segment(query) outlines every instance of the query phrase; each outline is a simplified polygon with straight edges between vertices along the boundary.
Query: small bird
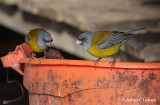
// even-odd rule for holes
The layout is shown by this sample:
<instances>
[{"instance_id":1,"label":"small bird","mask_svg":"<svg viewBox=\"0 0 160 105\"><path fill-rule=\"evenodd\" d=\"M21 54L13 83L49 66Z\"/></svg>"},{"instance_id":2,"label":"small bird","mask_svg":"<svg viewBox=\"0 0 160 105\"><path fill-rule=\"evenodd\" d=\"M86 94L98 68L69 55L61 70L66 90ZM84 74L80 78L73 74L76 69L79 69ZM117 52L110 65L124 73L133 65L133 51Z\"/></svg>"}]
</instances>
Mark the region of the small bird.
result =
<instances>
[{"instance_id":1,"label":"small bird","mask_svg":"<svg viewBox=\"0 0 160 105\"><path fill-rule=\"evenodd\" d=\"M120 47L122 46L123 42L125 42L128 37L132 36L132 35L137 33L140 32L146 28L141 28L133 31L128 32L112 31L103 31L89 32L85 32L79 35L78 39L76 40L75 44L79 44L83 46L86 51L93 56L97 57L99 58L95 61L95 65L96 67L96 63L102 58L105 58L110 56L115 55L114 58L113 62L112 60L111 69L113 65L114 68L114 64L116 60L117 55L117 51L118 52Z\"/></svg>"},{"instance_id":2,"label":"small bird","mask_svg":"<svg viewBox=\"0 0 160 105\"><path fill-rule=\"evenodd\" d=\"M25 42L30 46L33 51L33 52L38 53L44 52L45 55L46 53L45 51L50 47L52 47L53 41L53 40L50 34L45 30L41 28L37 28L32 30L27 34L27 36L25 38ZM33 54L32 52L32 57L34 57Z\"/></svg>"}]
</instances>

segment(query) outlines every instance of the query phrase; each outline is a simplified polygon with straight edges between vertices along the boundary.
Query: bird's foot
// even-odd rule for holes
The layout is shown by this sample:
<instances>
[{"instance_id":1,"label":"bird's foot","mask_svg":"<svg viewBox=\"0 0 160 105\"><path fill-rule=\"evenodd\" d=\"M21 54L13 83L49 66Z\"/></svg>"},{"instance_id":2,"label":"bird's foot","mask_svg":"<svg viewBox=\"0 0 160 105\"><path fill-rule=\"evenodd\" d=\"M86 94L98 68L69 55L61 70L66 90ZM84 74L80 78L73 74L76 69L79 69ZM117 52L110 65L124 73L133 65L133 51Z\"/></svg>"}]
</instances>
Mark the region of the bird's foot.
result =
<instances>
[{"instance_id":1,"label":"bird's foot","mask_svg":"<svg viewBox=\"0 0 160 105\"><path fill-rule=\"evenodd\" d=\"M95 68L97 63L98 65L98 60L93 60L92 63L95 62L94 66Z\"/></svg>"},{"instance_id":2,"label":"bird's foot","mask_svg":"<svg viewBox=\"0 0 160 105\"><path fill-rule=\"evenodd\" d=\"M31 64L31 61L35 58L37 58L35 56L37 55L33 52L31 52L31 58L29 60L29 64Z\"/></svg>"},{"instance_id":3,"label":"bird's foot","mask_svg":"<svg viewBox=\"0 0 160 105\"><path fill-rule=\"evenodd\" d=\"M98 61L100 61L101 58L98 58L97 60L93 60L92 63L95 62L94 66L95 68L97 63L98 65Z\"/></svg>"},{"instance_id":4,"label":"bird's foot","mask_svg":"<svg viewBox=\"0 0 160 105\"><path fill-rule=\"evenodd\" d=\"M29 60L29 64L31 64L32 60L36 58L37 57L32 56Z\"/></svg>"},{"instance_id":5,"label":"bird's foot","mask_svg":"<svg viewBox=\"0 0 160 105\"><path fill-rule=\"evenodd\" d=\"M30 65L33 58L31 57L29 60L29 63Z\"/></svg>"},{"instance_id":6,"label":"bird's foot","mask_svg":"<svg viewBox=\"0 0 160 105\"><path fill-rule=\"evenodd\" d=\"M38 58L39 62L39 65L43 59L47 57L45 55L44 57Z\"/></svg>"},{"instance_id":7,"label":"bird's foot","mask_svg":"<svg viewBox=\"0 0 160 105\"><path fill-rule=\"evenodd\" d=\"M112 70L113 66L114 67L116 60L112 60L114 61L109 61L109 64L111 64L110 70Z\"/></svg>"},{"instance_id":8,"label":"bird's foot","mask_svg":"<svg viewBox=\"0 0 160 105\"><path fill-rule=\"evenodd\" d=\"M111 71L113 67L114 67L118 53L118 51L115 55L114 53L114 57L113 61L110 61L109 64L111 63L111 65L110 69Z\"/></svg>"}]
</instances>

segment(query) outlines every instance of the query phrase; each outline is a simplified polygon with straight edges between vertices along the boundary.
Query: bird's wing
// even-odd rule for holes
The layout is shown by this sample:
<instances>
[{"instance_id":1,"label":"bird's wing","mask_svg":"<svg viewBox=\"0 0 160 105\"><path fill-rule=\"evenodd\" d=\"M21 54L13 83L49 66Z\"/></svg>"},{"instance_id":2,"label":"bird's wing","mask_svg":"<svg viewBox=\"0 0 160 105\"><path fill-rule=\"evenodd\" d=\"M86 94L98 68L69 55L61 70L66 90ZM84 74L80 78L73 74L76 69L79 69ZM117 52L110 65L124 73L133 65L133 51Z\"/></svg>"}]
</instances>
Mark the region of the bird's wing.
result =
<instances>
[{"instance_id":1,"label":"bird's wing","mask_svg":"<svg viewBox=\"0 0 160 105\"><path fill-rule=\"evenodd\" d=\"M105 49L115 45L119 43L124 41L126 38L126 34L124 32L114 31L110 34L112 35L108 38L105 38L101 41L96 44L98 45L100 49Z\"/></svg>"},{"instance_id":2,"label":"bird's wing","mask_svg":"<svg viewBox=\"0 0 160 105\"><path fill-rule=\"evenodd\" d=\"M111 32L105 31L96 31L98 32L94 32L94 35L92 39L92 43L95 44L99 44L97 45L104 43L108 40L111 35Z\"/></svg>"}]
</instances>

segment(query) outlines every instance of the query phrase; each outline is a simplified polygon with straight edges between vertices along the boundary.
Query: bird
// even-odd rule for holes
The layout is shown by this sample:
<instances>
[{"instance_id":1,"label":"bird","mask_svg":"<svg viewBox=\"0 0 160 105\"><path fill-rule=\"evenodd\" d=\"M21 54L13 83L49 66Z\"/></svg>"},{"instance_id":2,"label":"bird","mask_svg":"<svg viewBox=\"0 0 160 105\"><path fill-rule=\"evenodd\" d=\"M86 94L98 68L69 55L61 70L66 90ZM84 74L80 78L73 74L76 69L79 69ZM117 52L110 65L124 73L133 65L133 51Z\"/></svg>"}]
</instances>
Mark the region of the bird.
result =
<instances>
[{"instance_id":1,"label":"bird","mask_svg":"<svg viewBox=\"0 0 160 105\"><path fill-rule=\"evenodd\" d=\"M139 28L139 29L127 32L115 31L103 31L89 32L85 32L79 35L76 41L75 42L76 45L82 45L87 52L93 56L98 58L99 59L95 60L95 68L96 66L96 65L101 58L104 58L109 57L114 55L114 58L111 65L111 70L113 66L114 68L114 64L116 61L117 54L120 48L125 41L131 36L140 32L146 28L144 26L143 28Z\"/></svg>"},{"instance_id":2,"label":"bird","mask_svg":"<svg viewBox=\"0 0 160 105\"><path fill-rule=\"evenodd\" d=\"M34 51L36 53L40 53L44 52L45 55L46 53L46 51L48 48L53 46L53 40L49 32L48 33L45 29L39 28L34 28L36 29L32 29L27 35L26 34L25 41L30 47L33 51L31 59L32 58L34 58L34 53L33 55Z\"/></svg>"}]
</instances>

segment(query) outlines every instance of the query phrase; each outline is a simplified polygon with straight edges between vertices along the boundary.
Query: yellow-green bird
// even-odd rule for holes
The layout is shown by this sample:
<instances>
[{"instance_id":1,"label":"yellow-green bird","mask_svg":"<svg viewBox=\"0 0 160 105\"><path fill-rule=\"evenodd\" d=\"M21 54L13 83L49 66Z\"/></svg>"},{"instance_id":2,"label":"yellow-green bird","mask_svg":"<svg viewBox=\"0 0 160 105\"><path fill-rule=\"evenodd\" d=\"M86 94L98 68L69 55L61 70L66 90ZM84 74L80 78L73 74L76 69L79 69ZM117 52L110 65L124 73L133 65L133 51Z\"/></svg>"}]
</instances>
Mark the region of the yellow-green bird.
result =
<instances>
[{"instance_id":1,"label":"yellow-green bird","mask_svg":"<svg viewBox=\"0 0 160 105\"><path fill-rule=\"evenodd\" d=\"M34 52L39 53L46 51L49 47L52 47L53 41L53 40L50 34L45 30L41 28L37 28L32 30L27 34L27 36L25 38L25 42L28 43L28 44Z\"/></svg>"},{"instance_id":2,"label":"yellow-green bird","mask_svg":"<svg viewBox=\"0 0 160 105\"><path fill-rule=\"evenodd\" d=\"M141 28L133 31L127 32L111 31L113 32L109 31L105 31L89 32L85 32L81 34L80 35L75 43L75 44L79 44L83 46L86 51L93 56L98 57L98 58L95 62L95 66L96 64L101 58L105 58L113 55L117 55L117 53L119 49L122 45L125 40L132 35L137 33L145 29L146 28ZM115 56L111 66L112 68L112 64L114 67L114 63L116 58Z\"/></svg>"}]
</instances>

